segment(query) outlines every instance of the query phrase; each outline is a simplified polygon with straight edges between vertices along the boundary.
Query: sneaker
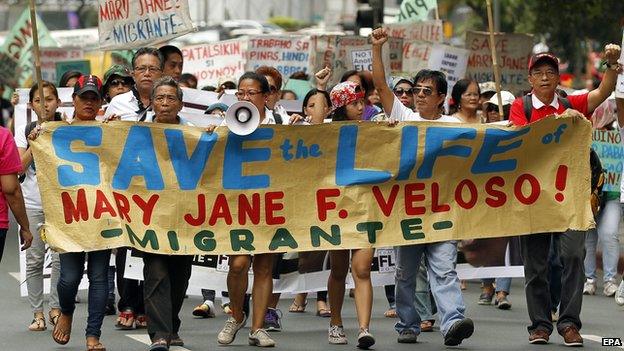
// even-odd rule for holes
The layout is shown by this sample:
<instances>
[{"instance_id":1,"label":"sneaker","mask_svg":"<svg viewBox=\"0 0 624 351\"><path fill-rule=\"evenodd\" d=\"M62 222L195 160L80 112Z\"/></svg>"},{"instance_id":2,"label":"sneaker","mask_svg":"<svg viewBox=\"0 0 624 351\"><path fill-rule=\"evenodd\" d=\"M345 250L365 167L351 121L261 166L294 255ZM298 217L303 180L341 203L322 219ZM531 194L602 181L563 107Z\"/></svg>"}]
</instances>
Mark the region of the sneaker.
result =
<instances>
[{"instance_id":1,"label":"sneaker","mask_svg":"<svg viewBox=\"0 0 624 351\"><path fill-rule=\"evenodd\" d=\"M560 335L562 335L564 339L564 345L567 346L572 346L574 347L583 346L583 339L581 335L579 334L578 329L574 326L567 326L562 330L560 331Z\"/></svg>"},{"instance_id":2,"label":"sneaker","mask_svg":"<svg viewBox=\"0 0 624 351\"><path fill-rule=\"evenodd\" d=\"M357 348L363 349L367 349L374 345L375 344L375 340L371 333L370 333L368 329L364 328L360 328L360 331L358 335L358 341Z\"/></svg>"},{"instance_id":3,"label":"sneaker","mask_svg":"<svg viewBox=\"0 0 624 351\"><path fill-rule=\"evenodd\" d=\"M508 297L504 294L497 294L497 298L495 300L495 307L502 310L507 310L511 308L511 302L506 298Z\"/></svg>"},{"instance_id":4,"label":"sneaker","mask_svg":"<svg viewBox=\"0 0 624 351\"><path fill-rule=\"evenodd\" d=\"M263 329L267 329L265 330L270 331L280 332L281 330L281 325L280 320L282 316L282 314L280 310L271 308L268 308L266 313L265 315Z\"/></svg>"},{"instance_id":5,"label":"sneaker","mask_svg":"<svg viewBox=\"0 0 624 351\"><path fill-rule=\"evenodd\" d=\"M585 283L584 282L583 294L586 295L594 295L596 291L597 288L596 283L594 279L587 279Z\"/></svg>"},{"instance_id":6,"label":"sneaker","mask_svg":"<svg viewBox=\"0 0 624 351\"><path fill-rule=\"evenodd\" d=\"M549 340L549 335L547 331L540 329L534 329L534 330L530 332L529 339L529 343L532 344L547 344Z\"/></svg>"},{"instance_id":7,"label":"sneaker","mask_svg":"<svg viewBox=\"0 0 624 351\"><path fill-rule=\"evenodd\" d=\"M195 316L205 318L215 318L214 304L210 301L205 301L205 302L195 307L192 313L194 317Z\"/></svg>"},{"instance_id":8,"label":"sneaker","mask_svg":"<svg viewBox=\"0 0 624 351\"><path fill-rule=\"evenodd\" d=\"M615 279L611 279L613 280L606 281L604 284L603 290L603 294L608 297L613 297L617 291L618 289Z\"/></svg>"},{"instance_id":9,"label":"sneaker","mask_svg":"<svg viewBox=\"0 0 624 351\"><path fill-rule=\"evenodd\" d=\"M259 329L254 332L249 334L249 345L253 346L266 347L274 347L275 345L275 341L271 338L266 330L262 329Z\"/></svg>"},{"instance_id":10,"label":"sneaker","mask_svg":"<svg viewBox=\"0 0 624 351\"><path fill-rule=\"evenodd\" d=\"M329 344L347 344L348 340L345 335L343 326L330 325L328 332L328 340Z\"/></svg>"},{"instance_id":11,"label":"sneaker","mask_svg":"<svg viewBox=\"0 0 624 351\"><path fill-rule=\"evenodd\" d=\"M417 341L417 335L414 331L410 329L405 329L407 330L402 330L399 334L397 341L399 343L416 343Z\"/></svg>"},{"instance_id":12,"label":"sneaker","mask_svg":"<svg viewBox=\"0 0 624 351\"><path fill-rule=\"evenodd\" d=\"M624 278L621 283L620 283L617 291L615 295L615 299L616 303L620 306L624 306Z\"/></svg>"},{"instance_id":13,"label":"sneaker","mask_svg":"<svg viewBox=\"0 0 624 351\"><path fill-rule=\"evenodd\" d=\"M444 344L447 346L456 346L462 343L463 340L470 337L474 331L474 325L473 321L469 318L464 318L457 321L453 324L444 337Z\"/></svg>"},{"instance_id":14,"label":"sneaker","mask_svg":"<svg viewBox=\"0 0 624 351\"><path fill-rule=\"evenodd\" d=\"M224 326L223 329L219 332L217 340L219 344L226 345L232 343L238 331L245 325L246 319L245 319L239 324L234 317L229 317Z\"/></svg>"},{"instance_id":15,"label":"sneaker","mask_svg":"<svg viewBox=\"0 0 624 351\"><path fill-rule=\"evenodd\" d=\"M494 291L489 292L489 291L484 290L482 294L479 297L478 304L481 305L490 305L492 304L492 300L494 295Z\"/></svg>"},{"instance_id":16,"label":"sneaker","mask_svg":"<svg viewBox=\"0 0 624 351\"><path fill-rule=\"evenodd\" d=\"M116 315L117 312L114 301L108 301L105 307L105 315Z\"/></svg>"},{"instance_id":17,"label":"sneaker","mask_svg":"<svg viewBox=\"0 0 624 351\"><path fill-rule=\"evenodd\" d=\"M178 334L174 334L171 338L170 342L170 346L175 346L182 347L184 346L184 342Z\"/></svg>"}]
</instances>

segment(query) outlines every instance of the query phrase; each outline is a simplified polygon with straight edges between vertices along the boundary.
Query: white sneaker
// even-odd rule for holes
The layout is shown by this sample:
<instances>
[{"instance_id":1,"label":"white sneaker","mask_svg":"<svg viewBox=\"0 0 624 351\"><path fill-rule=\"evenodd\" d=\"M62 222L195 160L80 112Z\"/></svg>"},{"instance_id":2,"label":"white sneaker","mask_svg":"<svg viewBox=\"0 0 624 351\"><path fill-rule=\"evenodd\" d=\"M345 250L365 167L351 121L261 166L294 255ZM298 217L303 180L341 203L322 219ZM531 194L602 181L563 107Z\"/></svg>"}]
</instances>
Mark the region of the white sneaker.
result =
<instances>
[{"instance_id":1,"label":"white sneaker","mask_svg":"<svg viewBox=\"0 0 624 351\"><path fill-rule=\"evenodd\" d=\"M245 325L246 319L244 319L241 323L237 323L236 319L233 317L229 317L224 326L222 330L219 332L217 340L219 344L226 345L232 343L238 331Z\"/></svg>"},{"instance_id":2,"label":"white sneaker","mask_svg":"<svg viewBox=\"0 0 624 351\"><path fill-rule=\"evenodd\" d=\"M596 291L597 287L596 283L594 279L587 279L585 283L584 282L583 294L586 295L594 295Z\"/></svg>"},{"instance_id":3,"label":"white sneaker","mask_svg":"<svg viewBox=\"0 0 624 351\"><path fill-rule=\"evenodd\" d=\"M328 332L328 340L329 344L347 344L348 340L344 332L343 326L330 325Z\"/></svg>"},{"instance_id":4,"label":"white sneaker","mask_svg":"<svg viewBox=\"0 0 624 351\"><path fill-rule=\"evenodd\" d=\"M259 329L254 332L249 334L249 345L253 346L266 347L274 347L275 345L275 341L271 338L266 330L262 329Z\"/></svg>"},{"instance_id":5,"label":"white sneaker","mask_svg":"<svg viewBox=\"0 0 624 351\"><path fill-rule=\"evenodd\" d=\"M620 283L617 291L615 295L615 299L616 303L620 306L624 306L624 278L621 283Z\"/></svg>"},{"instance_id":6,"label":"white sneaker","mask_svg":"<svg viewBox=\"0 0 624 351\"><path fill-rule=\"evenodd\" d=\"M611 279L613 280L606 281L604 284L603 290L603 294L608 297L613 297L617 291L618 289L615 279Z\"/></svg>"},{"instance_id":7,"label":"white sneaker","mask_svg":"<svg viewBox=\"0 0 624 351\"><path fill-rule=\"evenodd\" d=\"M368 349L373 345L375 344L375 340L374 338L371 334L368 329L362 328L361 327L358 336L358 342L357 347L361 349Z\"/></svg>"}]
</instances>

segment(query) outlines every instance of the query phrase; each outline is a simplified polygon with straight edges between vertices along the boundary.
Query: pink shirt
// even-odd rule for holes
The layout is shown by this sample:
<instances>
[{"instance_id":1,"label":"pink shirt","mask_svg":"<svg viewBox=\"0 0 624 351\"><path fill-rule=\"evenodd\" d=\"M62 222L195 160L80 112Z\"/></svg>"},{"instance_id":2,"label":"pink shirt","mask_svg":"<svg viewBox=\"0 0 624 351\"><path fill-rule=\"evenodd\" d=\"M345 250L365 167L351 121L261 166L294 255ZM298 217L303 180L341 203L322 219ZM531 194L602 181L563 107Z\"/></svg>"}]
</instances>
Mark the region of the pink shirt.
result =
<instances>
[{"instance_id":1,"label":"pink shirt","mask_svg":"<svg viewBox=\"0 0 624 351\"><path fill-rule=\"evenodd\" d=\"M22 166L20 157L14 139L9 130L3 127L0 127L0 175L16 174L22 170ZM4 193L0 191L0 229L8 229L8 207Z\"/></svg>"}]
</instances>

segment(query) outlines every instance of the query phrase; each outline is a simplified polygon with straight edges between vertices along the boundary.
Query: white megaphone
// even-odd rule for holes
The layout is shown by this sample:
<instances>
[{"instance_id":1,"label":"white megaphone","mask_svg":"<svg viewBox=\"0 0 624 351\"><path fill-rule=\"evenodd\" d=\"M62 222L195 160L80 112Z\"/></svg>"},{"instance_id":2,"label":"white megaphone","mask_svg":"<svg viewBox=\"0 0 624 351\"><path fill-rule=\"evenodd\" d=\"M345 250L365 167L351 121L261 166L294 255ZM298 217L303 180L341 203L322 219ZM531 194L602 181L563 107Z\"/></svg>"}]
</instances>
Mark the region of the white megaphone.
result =
<instances>
[{"instance_id":1,"label":"white megaphone","mask_svg":"<svg viewBox=\"0 0 624 351\"><path fill-rule=\"evenodd\" d=\"M247 101L240 101L231 105L228 109L225 115L225 121L228 128L234 133L242 136L249 135L257 129L260 123L260 118L259 111L255 105Z\"/></svg>"}]
</instances>

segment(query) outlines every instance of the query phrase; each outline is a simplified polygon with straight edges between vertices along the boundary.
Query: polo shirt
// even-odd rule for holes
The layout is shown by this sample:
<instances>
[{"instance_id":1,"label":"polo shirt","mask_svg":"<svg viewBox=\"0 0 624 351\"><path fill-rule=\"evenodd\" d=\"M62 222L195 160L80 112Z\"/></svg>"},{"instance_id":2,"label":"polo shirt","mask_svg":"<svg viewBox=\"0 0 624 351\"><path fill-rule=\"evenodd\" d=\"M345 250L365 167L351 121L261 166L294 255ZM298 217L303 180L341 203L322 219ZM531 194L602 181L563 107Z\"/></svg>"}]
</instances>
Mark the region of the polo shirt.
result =
<instances>
[{"instance_id":1,"label":"polo shirt","mask_svg":"<svg viewBox=\"0 0 624 351\"><path fill-rule=\"evenodd\" d=\"M558 115L563 113L566 108L560 103L557 95L556 94L548 106L542 102L533 94L531 95L532 107L532 111L530 121L527 121L524 110L523 97L516 98L511 107L509 120L516 126L522 126L539 120L554 114ZM577 95L568 95L567 98L570 102L571 108L583 114L586 118L591 119L591 113L588 112L588 93Z\"/></svg>"}]
</instances>

